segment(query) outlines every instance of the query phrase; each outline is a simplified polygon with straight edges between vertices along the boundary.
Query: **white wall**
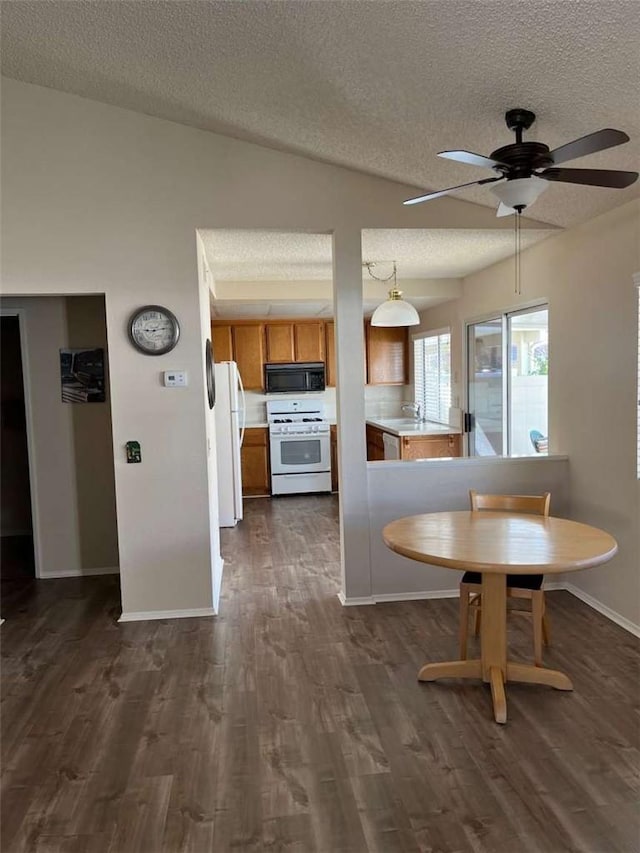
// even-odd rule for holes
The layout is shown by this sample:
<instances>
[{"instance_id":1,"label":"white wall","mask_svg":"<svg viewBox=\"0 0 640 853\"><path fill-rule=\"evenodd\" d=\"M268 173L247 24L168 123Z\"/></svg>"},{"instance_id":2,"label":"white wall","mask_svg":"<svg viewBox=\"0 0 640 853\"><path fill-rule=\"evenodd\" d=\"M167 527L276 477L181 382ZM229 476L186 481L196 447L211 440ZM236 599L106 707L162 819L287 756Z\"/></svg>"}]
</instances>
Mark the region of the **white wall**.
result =
<instances>
[{"instance_id":1,"label":"white wall","mask_svg":"<svg viewBox=\"0 0 640 853\"><path fill-rule=\"evenodd\" d=\"M67 347L72 348L87 348L102 347L104 351L105 377L105 401L88 404L61 404L70 410L72 419L74 460L81 572L85 573L101 570L116 571L119 564L112 442L112 430L110 406L109 368L104 301L103 296L72 296L65 298L67 326Z\"/></svg>"},{"instance_id":2,"label":"white wall","mask_svg":"<svg viewBox=\"0 0 640 853\"><path fill-rule=\"evenodd\" d=\"M357 270L358 295L336 304L336 323L344 354L362 335L362 291L360 229L368 227L507 227L488 209L449 198L413 211L402 206L408 187L39 87L4 79L2 95L2 187L3 288L7 294L105 293L110 357L116 491L123 609L129 613L192 610L212 605L211 541L202 366L202 327L194 234L198 228L272 228L331 233L342 248L341 261L334 264L334 287L350 291L352 273ZM363 396L362 373L350 375L354 363L338 367L344 400L340 449L342 463L361 468L341 502L343 516L359 519L366 506L364 439L355 448L351 438ZM184 330L178 347L170 354L152 359L136 352L127 341L127 320L133 310L149 302L164 304L176 313ZM343 519L343 546L349 562L368 558L368 543L359 526ZM181 395L161 387L160 373L167 369L186 369L194 381ZM130 438L142 442L142 465L126 465L123 445ZM39 235L35 252L32 235ZM354 463L354 450L363 458Z\"/></svg>"},{"instance_id":3,"label":"white wall","mask_svg":"<svg viewBox=\"0 0 640 853\"><path fill-rule=\"evenodd\" d=\"M202 352L204 328L195 239L197 228L271 228L332 233L339 387L338 402L340 468L350 474L342 478L341 517L346 593L351 596L350 575L369 560L369 517L365 453L362 318L361 228L512 228L512 223L496 219L494 210L450 198L416 209L400 204L412 188L16 81L2 81L2 190L3 289L6 294L105 293L110 358L115 475L123 609L130 614L188 611L213 607L212 537ZM164 304L178 316L184 333L171 354L154 358L141 355L127 342L127 319L135 308L150 302ZM602 318L603 305L584 302L579 310L583 322L604 324L609 342L611 321L628 325L634 313L632 298L618 287L625 262L613 257L596 262L615 278L615 300L622 299L612 318ZM606 403L625 401L620 411L627 440L634 399L633 358L606 377L599 368L592 375L599 389L620 382L620 393L605 393ZM606 490L619 518L613 526L630 536L630 506L635 508L633 535L637 537L637 494L627 508ZM182 393L161 387L161 370L184 368L192 379ZM595 447L592 438L571 457L572 475L581 479ZM129 438L141 441L143 464L127 466L123 446ZM579 300L584 263L577 261L573 299L556 315L560 330L572 302ZM549 426L559 443L555 450L569 450L560 422ZM570 370L560 394L570 394L574 375ZM582 428L593 413L580 406ZM634 239L628 226L617 243ZM554 271L552 258L538 275ZM528 278L525 264L522 281L526 290Z\"/></svg>"},{"instance_id":4,"label":"white wall","mask_svg":"<svg viewBox=\"0 0 640 853\"><path fill-rule=\"evenodd\" d=\"M567 454L571 465L570 517L604 528L618 540L619 554L607 565L572 575L571 583L635 625L640 625L640 489L636 474L636 436L637 294L631 276L640 269L640 202L633 201L578 227L548 239L522 253L522 296L514 295L513 261L504 261L465 279L463 298L424 313L420 320L427 329L451 324L455 372L462 378L464 321L492 312L522 307L529 302L547 299L549 306L549 446L552 453Z\"/></svg>"},{"instance_id":5,"label":"white wall","mask_svg":"<svg viewBox=\"0 0 640 853\"><path fill-rule=\"evenodd\" d=\"M368 483L370 523L370 595L374 601L456 593L461 573L451 570L420 563L393 553L383 544L382 533L384 526L397 518L409 515L448 510L465 510L469 508L469 488L484 492L520 494L538 494L548 490L552 493L551 513L566 517L569 506L569 461L562 457L534 457L517 459L499 458L462 458L454 460L425 460L421 462L374 462L368 464Z\"/></svg>"}]
</instances>

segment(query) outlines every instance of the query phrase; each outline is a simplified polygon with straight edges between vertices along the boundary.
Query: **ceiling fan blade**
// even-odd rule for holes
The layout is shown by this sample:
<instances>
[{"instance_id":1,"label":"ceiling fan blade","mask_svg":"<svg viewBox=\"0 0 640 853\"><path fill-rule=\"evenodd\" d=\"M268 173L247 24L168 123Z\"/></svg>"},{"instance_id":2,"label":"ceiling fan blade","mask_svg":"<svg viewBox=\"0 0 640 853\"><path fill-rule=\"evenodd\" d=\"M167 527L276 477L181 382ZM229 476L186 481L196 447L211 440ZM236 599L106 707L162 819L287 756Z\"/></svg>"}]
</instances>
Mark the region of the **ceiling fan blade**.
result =
<instances>
[{"instance_id":1,"label":"ceiling fan blade","mask_svg":"<svg viewBox=\"0 0 640 853\"><path fill-rule=\"evenodd\" d=\"M582 169L550 168L538 173L537 177L550 181L562 182L610 188L625 188L634 183L638 178L638 172L610 170Z\"/></svg>"},{"instance_id":2,"label":"ceiling fan blade","mask_svg":"<svg viewBox=\"0 0 640 853\"><path fill-rule=\"evenodd\" d=\"M487 157L463 150L439 151L438 156L443 158L452 160L470 165L488 168L492 168L506 165Z\"/></svg>"},{"instance_id":3,"label":"ceiling fan blade","mask_svg":"<svg viewBox=\"0 0 640 853\"><path fill-rule=\"evenodd\" d=\"M403 202L404 205L411 205L434 199L443 196L447 195L455 190L469 186L478 185L504 180L503 176L499 176L466 183L438 191L433 192L413 198L408 199Z\"/></svg>"},{"instance_id":4,"label":"ceiling fan blade","mask_svg":"<svg viewBox=\"0 0 640 853\"><path fill-rule=\"evenodd\" d=\"M619 145L629 141L629 137L625 132L609 128L605 128L575 140L559 147L550 152L553 163L558 164Z\"/></svg>"},{"instance_id":5,"label":"ceiling fan blade","mask_svg":"<svg viewBox=\"0 0 640 853\"><path fill-rule=\"evenodd\" d=\"M510 207L502 202L500 203L497 210L496 217L503 217L511 215L516 213L515 207Z\"/></svg>"}]
</instances>

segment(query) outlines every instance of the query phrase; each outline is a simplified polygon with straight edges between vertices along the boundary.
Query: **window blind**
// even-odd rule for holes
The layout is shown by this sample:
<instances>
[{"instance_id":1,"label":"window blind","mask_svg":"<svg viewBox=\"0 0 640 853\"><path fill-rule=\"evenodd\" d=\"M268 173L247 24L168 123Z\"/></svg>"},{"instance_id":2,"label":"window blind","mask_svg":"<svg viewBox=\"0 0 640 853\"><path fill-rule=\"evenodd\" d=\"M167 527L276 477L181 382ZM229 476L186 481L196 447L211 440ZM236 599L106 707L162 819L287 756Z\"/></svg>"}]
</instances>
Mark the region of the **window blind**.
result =
<instances>
[{"instance_id":1,"label":"window blind","mask_svg":"<svg viewBox=\"0 0 640 853\"><path fill-rule=\"evenodd\" d=\"M422 415L428 419L445 423L449 422L449 408L451 404L451 379L450 332L445 332L426 336L414 339L414 364L415 402L419 404Z\"/></svg>"}]
</instances>

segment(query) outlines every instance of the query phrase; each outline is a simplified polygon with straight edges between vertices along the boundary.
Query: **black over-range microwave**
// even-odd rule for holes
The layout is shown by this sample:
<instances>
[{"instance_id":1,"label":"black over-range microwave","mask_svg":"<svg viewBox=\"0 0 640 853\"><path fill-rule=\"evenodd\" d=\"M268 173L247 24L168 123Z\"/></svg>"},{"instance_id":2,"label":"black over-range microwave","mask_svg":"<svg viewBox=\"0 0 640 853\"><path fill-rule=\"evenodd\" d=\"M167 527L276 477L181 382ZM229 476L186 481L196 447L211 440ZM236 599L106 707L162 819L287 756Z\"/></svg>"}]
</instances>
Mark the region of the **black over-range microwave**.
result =
<instances>
[{"instance_id":1,"label":"black over-range microwave","mask_svg":"<svg viewBox=\"0 0 640 853\"><path fill-rule=\"evenodd\" d=\"M297 393L325 391L325 365L321 362L299 363L265 363L265 387L267 393Z\"/></svg>"}]
</instances>

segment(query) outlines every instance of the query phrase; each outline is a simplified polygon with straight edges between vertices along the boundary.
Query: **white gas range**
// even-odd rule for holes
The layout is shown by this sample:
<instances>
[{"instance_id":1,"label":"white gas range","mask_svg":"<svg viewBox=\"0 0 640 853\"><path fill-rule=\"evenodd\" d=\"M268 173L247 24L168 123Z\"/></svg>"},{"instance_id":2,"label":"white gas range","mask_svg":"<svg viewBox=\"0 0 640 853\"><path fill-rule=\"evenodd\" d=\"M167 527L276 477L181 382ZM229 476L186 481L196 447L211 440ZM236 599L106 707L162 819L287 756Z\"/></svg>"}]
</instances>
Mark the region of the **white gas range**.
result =
<instances>
[{"instance_id":1,"label":"white gas range","mask_svg":"<svg viewBox=\"0 0 640 853\"><path fill-rule=\"evenodd\" d=\"M266 402L269 429L272 495L331 491L330 425L324 418L324 404L317 399L301 400L277 399Z\"/></svg>"}]
</instances>

